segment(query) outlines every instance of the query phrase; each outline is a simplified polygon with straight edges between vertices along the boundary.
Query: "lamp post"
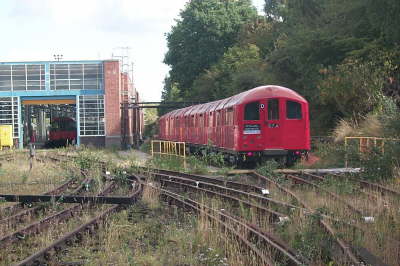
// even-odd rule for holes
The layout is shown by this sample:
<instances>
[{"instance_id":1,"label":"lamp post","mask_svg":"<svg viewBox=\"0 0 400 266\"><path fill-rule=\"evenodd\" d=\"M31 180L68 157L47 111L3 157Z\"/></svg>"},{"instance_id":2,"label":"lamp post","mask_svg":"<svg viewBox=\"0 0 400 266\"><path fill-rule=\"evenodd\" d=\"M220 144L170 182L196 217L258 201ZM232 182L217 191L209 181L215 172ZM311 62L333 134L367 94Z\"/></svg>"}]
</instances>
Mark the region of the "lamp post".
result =
<instances>
[{"instance_id":1,"label":"lamp post","mask_svg":"<svg viewBox=\"0 0 400 266\"><path fill-rule=\"evenodd\" d=\"M59 62L59 61L63 59L63 55L61 54L55 54L53 55L55 60Z\"/></svg>"}]
</instances>

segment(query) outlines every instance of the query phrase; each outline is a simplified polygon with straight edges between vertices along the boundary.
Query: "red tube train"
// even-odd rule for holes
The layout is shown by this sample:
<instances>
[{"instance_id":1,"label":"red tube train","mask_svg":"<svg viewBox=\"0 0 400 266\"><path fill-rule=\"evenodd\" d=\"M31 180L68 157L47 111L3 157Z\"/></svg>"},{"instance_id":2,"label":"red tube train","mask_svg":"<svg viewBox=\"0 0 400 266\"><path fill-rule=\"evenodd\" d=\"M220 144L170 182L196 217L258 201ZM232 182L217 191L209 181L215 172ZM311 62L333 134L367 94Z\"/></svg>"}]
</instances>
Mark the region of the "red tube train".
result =
<instances>
[{"instance_id":1,"label":"red tube train","mask_svg":"<svg viewBox=\"0 0 400 266\"><path fill-rule=\"evenodd\" d=\"M69 117L54 117L51 122L51 127L49 131L49 139L46 143L45 146L49 148L66 146L68 144L72 144L76 141L77 135L76 123L74 119Z\"/></svg>"},{"instance_id":2,"label":"red tube train","mask_svg":"<svg viewBox=\"0 0 400 266\"><path fill-rule=\"evenodd\" d=\"M191 152L210 148L225 155L233 163L245 161L260 161L266 158L279 158L286 159L286 164L291 164L297 159L310 150L310 132L308 102L296 92L284 87L271 85L258 87L241 93L228 98L208 103L196 105L173 111L166 114L159 119L159 130L160 138L164 140L186 142Z\"/></svg>"}]
</instances>

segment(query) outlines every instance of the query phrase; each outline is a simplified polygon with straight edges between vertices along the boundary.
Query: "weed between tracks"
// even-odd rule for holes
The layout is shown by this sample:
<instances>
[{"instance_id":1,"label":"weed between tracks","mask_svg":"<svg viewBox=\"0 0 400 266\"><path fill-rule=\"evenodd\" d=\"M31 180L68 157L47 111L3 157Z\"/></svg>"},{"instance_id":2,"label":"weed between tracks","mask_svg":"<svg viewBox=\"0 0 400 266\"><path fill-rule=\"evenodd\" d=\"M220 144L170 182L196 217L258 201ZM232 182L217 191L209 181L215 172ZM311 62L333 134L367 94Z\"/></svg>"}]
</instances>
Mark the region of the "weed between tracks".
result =
<instances>
[{"instance_id":1,"label":"weed between tracks","mask_svg":"<svg viewBox=\"0 0 400 266\"><path fill-rule=\"evenodd\" d=\"M150 208L145 202L138 202L137 204L109 218L105 224L101 226L98 234L90 238L86 238L82 244L83 248L71 248L61 261L66 262L79 262L88 265L229 265L225 257L223 248L213 240L209 228L201 225L193 215L179 211L176 208L159 203L158 207Z\"/></svg>"},{"instance_id":2,"label":"weed between tracks","mask_svg":"<svg viewBox=\"0 0 400 266\"><path fill-rule=\"evenodd\" d=\"M88 265L198 265L256 265L250 254L243 254L243 247L238 241L222 231L218 224L212 223L203 215L196 216L171 206L167 206L158 200L159 194L157 190L144 190L142 202L109 218L105 224L100 227L99 234L84 239L83 243L69 249L57 258L56 262L81 263ZM276 179L284 186L289 187L301 198L318 211L309 216L297 210L275 209L288 214L290 221L271 224L268 216L261 215L254 210L241 206L234 206L222 201L188 193L182 194L217 209L222 209L257 224L267 232L274 232L304 256L311 259L313 265L326 265L334 262L334 265L347 265L340 250L334 247L334 241L318 227L320 214L328 214L340 220L354 224L362 229L356 229L340 223L332 223L339 237L354 245L366 248L390 265L397 265L399 259L400 222L399 201L389 196L383 196L378 192L363 188L345 179L339 180L332 177L321 183L324 188L336 193L362 210L365 214L375 217L375 223L364 223L351 211L345 208L341 203L331 199L322 192L303 185L293 187L283 176ZM99 172L97 160L108 158L119 158L114 154L97 155L88 150L77 160L63 164L52 171L60 174L60 169L71 176L71 172L84 165L96 176ZM60 229L46 235L38 243L46 243L77 225L89 219L94 213L84 213L82 217L69 225L60 225ZM165 161L154 159L149 165L154 167L183 171L182 166L173 161ZM271 198L296 204L292 198L270 186ZM29 250L39 248L33 244L14 247L13 251L22 256ZM186 171L195 171L202 174L206 173L198 161ZM384 184L398 190L398 182L394 179L386 179ZM271 164L264 167L263 174L273 175L275 166ZM274 251L266 249L267 256L274 257ZM100 191L100 187L92 187L94 193ZM109 168L114 172L118 169L109 164ZM114 193L122 195L124 191L118 190ZM25 184L30 184L31 180L27 179ZM19 176L21 185L24 180ZM240 176L230 178L237 180ZM4 163L3 172L7 168ZM244 235L248 232L240 232Z\"/></svg>"},{"instance_id":3,"label":"weed between tracks","mask_svg":"<svg viewBox=\"0 0 400 266\"><path fill-rule=\"evenodd\" d=\"M400 260L400 213L398 208L400 200L388 195L384 196L379 192L370 189L362 188L359 184L349 180L345 176L341 177L326 176L325 181L318 183L324 188L339 195L345 201L349 203L361 211L362 215L357 214L337 200L333 199L324 192L306 185L294 185L284 177L274 177L269 170L266 174L294 192L300 198L316 211L313 215L306 215L296 210L289 215L289 221L275 228L281 237L302 254L312 260L313 264L320 265L327 264L333 261L338 265L350 265L345 260L341 250L335 247L333 239L320 229L317 223L321 214L326 214L343 222L334 222L327 220L334 228L338 237L355 247L362 247L366 249L389 265L397 265ZM281 192L273 186L270 186L271 198L288 202L287 195ZM381 183L386 185L395 183L397 179L389 179ZM369 217L373 217L374 222L369 222ZM297 205L293 199L291 203ZM352 177L361 178L357 175Z\"/></svg>"}]
</instances>

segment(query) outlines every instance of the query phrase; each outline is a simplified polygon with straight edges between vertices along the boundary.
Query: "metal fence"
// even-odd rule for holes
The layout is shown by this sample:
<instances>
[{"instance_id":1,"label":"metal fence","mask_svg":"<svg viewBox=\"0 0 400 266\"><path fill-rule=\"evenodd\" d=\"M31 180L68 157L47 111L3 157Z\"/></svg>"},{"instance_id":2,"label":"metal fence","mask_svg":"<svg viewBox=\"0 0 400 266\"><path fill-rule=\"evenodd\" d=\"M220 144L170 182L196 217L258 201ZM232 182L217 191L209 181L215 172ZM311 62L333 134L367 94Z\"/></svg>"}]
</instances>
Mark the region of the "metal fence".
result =
<instances>
[{"instance_id":1,"label":"metal fence","mask_svg":"<svg viewBox=\"0 0 400 266\"><path fill-rule=\"evenodd\" d=\"M355 141L358 146L357 148L360 154L366 153L372 150L373 149L377 149L383 154L385 151L385 144L389 142L399 142L400 140L400 139L383 138L377 137L345 137L344 146L345 144L346 156L345 165L346 169L348 167L348 163L347 152L350 142Z\"/></svg>"},{"instance_id":2,"label":"metal fence","mask_svg":"<svg viewBox=\"0 0 400 266\"><path fill-rule=\"evenodd\" d=\"M184 142L177 142L158 140L152 140L151 143L151 152L152 156L159 154L160 155L166 155L175 156L179 158L183 158L184 163L184 167L186 167L186 146Z\"/></svg>"}]
</instances>

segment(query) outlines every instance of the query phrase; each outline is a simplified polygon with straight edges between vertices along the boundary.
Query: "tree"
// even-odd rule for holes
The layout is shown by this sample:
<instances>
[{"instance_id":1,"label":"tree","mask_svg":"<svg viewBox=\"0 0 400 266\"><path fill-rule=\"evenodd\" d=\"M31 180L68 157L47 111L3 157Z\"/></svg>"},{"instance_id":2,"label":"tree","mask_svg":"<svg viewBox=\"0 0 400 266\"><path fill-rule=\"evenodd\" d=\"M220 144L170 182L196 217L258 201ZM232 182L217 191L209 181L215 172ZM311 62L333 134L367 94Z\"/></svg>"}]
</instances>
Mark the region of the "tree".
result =
<instances>
[{"instance_id":1,"label":"tree","mask_svg":"<svg viewBox=\"0 0 400 266\"><path fill-rule=\"evenodd\" d=\"M162 102L177 102L182 101L182 97L179 94L179 90L176 83L173 82L170 77L166 77L164 80L164 87L162 93ZM158 113L160 116L164 114L169 111L171 111L165 108L160 108L159 110L158 108Z\"/></svg>"},{"instance_id":2,"label":"tree","mask_svg":"<svg viewBox=\"0 0 400 266\"><path fill-rule=\"evenodd\" d=\"M180 18L167 36L168 51L163 61L171 67L170 76L171 80L179 87L181 96L190 95L190 89L195 79L207 69L219 60L228 48L234 46L238 34L243 24L257 16L256 10L251 4L251 0L191 0L186 7L180 14Z\"/></svg>"},{"instance_id":3,"label":"tree","mask_svg":"<svg viewBox=\"0 0 400 266\"><path fill-rule=\"evenodd\" d=\"M235 46L228 49L228 50L219 61L197 79L196 80L193 85L193 98L208 101L224 98L258 86L262 85L265 79L266 66L260 55L260 50L254 43L242 46Z\"/></svg>"}]
</instances>

